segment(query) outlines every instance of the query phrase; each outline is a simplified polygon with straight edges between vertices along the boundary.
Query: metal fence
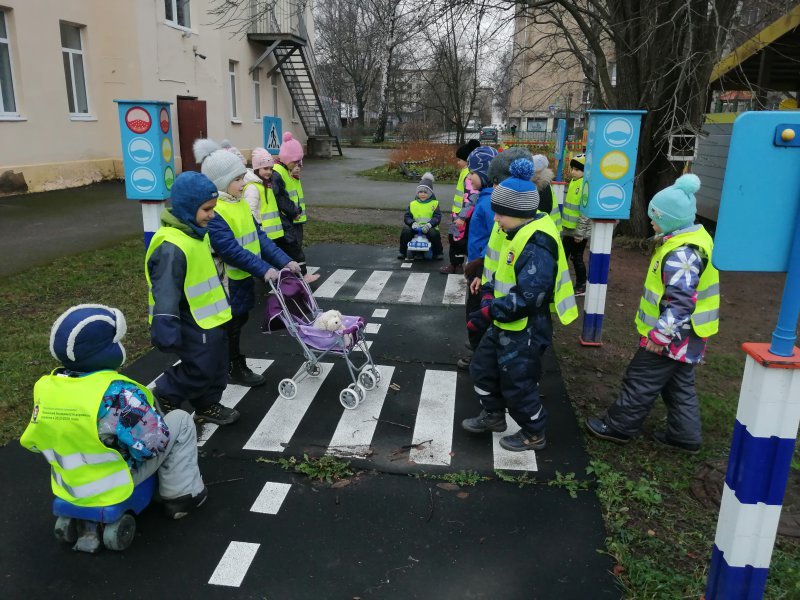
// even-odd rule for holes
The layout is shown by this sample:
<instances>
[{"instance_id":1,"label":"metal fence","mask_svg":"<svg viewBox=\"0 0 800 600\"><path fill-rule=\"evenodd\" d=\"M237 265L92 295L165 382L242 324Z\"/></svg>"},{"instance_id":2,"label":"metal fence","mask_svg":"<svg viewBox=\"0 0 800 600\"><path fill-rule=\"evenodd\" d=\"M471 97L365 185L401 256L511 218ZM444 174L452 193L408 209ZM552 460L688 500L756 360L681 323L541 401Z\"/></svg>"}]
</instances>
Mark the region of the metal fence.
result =
<instances>
[{"instance_id":1,"label":"metal fence","mask_svg":"<svg viewBox=\"0 0 800 600\"><path fill-rule=\"evenodd\" d=\"M300 21L302 16L303 4L289 0L250 0L250 23L249 32L256 34L273 34L277 33L290 34L305 38L305 30L301 35Z\"/></svg>"}]
</instances>

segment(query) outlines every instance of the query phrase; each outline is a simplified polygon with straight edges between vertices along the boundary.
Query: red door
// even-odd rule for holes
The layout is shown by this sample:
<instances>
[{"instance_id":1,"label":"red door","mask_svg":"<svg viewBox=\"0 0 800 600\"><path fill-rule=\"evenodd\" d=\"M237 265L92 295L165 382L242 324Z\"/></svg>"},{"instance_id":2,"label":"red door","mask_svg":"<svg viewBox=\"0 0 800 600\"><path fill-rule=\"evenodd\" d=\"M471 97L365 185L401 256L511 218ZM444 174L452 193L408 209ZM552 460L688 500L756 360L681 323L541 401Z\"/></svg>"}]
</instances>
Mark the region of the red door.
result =
<instances>
[{"instance_id":1,"label":"red door","mask_svg":"<svg viewBox=\"0 0 800 600\"><path fill-rule=\"evenodd\" d=\"M178 97L177 102L178 131L180 146L180 151L183 171L200 171L200 167L195 161L193 151L193 144L196 139L207 137L207 125L206 102L192 98L182 98Z\"/></svg>"}]
</instances>

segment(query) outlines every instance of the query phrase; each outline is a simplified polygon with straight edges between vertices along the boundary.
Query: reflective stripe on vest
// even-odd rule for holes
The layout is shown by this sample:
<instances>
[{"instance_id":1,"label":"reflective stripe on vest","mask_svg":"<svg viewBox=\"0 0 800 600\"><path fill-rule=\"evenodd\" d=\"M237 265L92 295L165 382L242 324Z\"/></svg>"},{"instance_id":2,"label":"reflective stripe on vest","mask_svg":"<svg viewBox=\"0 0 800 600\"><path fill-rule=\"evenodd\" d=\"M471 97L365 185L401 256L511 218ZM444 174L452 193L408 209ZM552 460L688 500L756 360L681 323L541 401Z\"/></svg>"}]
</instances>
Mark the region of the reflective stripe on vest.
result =
<instances>
[{"instance_id":1,"label":"reflective stripe on vest","mask_svg":"<svg viewBox=\"0 0 800 600\"><path fill-rule=\"evenodd\" d=\"M463 202L465 191L465 180L469 173L469 169L466 167L460 171L456 188L456 192L453 198L453 205L451 211L454 215L460 212L463 206Z\"/></svg>"},{"instance_id":2,"label":"reflective stripe on vest","mask_svg":"<svg viewBox=\"0 0 800 600\"><path fill-rule=\"evenodd\" d=\"M579 178L571 181L564 199L562 218L562 225L563 229L575 229L580 215L580 209L583 184L583 178Z\"/></svg>"},{"instance_id":3,"label":"reflective stripe on vest","mask_svg":"<svg viewBox=\"0 0 800 600\"><path fill-rule=\"evenodd\" d=\"M500 260L500 252L506 240L506 236L497 223L494 223L485 251L482 280L481 285L493 280Z\"/></svg>"},{"instance_id":4,"label":"reflective stripe on vest","mask_svg":"<svg viewBox=\"0 0 800 600\"><path fill-rule=\"evenodd\" d=\"M152 324L153 311L155 303L152 293L152 285L147 263L154 251L165 241L177 246L184 254L186 259L186 274L183 287L192 315L200 328L209 329L223 324L231 319L230 306L212 257L208 234L201 240L192 237L174 227L162 226L153 237L145 257L145 273L148 285L149 320Z\"/></svg>"},{"instance_id":5,"label":"reflective stripe on vest","mask_svg":"<svg viewBox=\"0 0 800 600\"><path fill-rule=\"evenodd\" d=\"M549 214L559 232L562 230L562 221L561 210L557 199L554 191L552 187L550 187L550 192L552 203L552 208Z\"/></svg>"},{"instance_id":6,"label":"reflective stripe on vest","mask_svg":"<svg viewBox=\"0 0 800 600\"><path fill-rule=\"evenodd\" d=\"M129 497L134 488L129 466L118 451L105 445L100 441L97 428L98 412L106 390L113 381L123 381L136 385L132 380L113 371L101 371L81 377L68 377L52 374L41 378L34 386L34 412L20 442L23 447L41 453L51 467L51 488L56 496L78 506L92 507L112 505L123 501ZM154 397L145 387L139 386L151 407Z\"/></svg>"},{"instance_id":7,"label":"reflective stripe on vest","mask_svg":"<svg viewBox=\"0 0 800 600\"><path fill-rule=\"evenodd\" d=\"M249 185L255 186L259 193L260 199L259 209L261 222L261 228L271 240L278 239L284 236L284 234L276 199L271 188L267 188L262 184L258 182L249 182L245 187Z\"/></svg>"},{"instance_id":8,"label":"reflective stripe on vest","mask_svg":"<svg viewBox=\"0 0 800 600\"><path fill-rule=\"evenodd\" d=\"M554 281L553 301L550 306L551 310L556 312L561 322L566 325L578 318L578 311L565 254L559 236L554 224L550 218L542 216L523 226L511 240L506 240L500 253L501 257L506 257L505 261L501 260L495 273L494 290L494 298L500 298L509 294L516 285L516 274L514 270L514 266L531 236L537 231L541 231L549 236L556 242L558 250L557 273ZM524 330L529 320L525 317L512 322L504 322L494 321L494 325L502 329L517 331Z\"/></svg>"},{"instance_id":9,"label":"reflective stripe on vest","mask_svg":"<svg viewBox=\"0 0 800 600\"><path fill-rule=\"evenodd\" d=\"M677 234L666 240L655 252L651 260L644 286L643 292L635 318L636 330L643 336L647 336L652 329L658 328L661 314L660 302L665 290L663 279L663 261L672 252L683 245L697 247L707 260L707 264L700 276L696 296L696 306L691 318L692 328L699 337L708 337L718 332L720 299L719 276L717 269L712 265L713 240L703 227L699 226L696 230Z\"/></svg>"},{"instance_id":10,"label":"reflective stripe on vest","mask_svg":"<svg viewBox=\"0 0 800 600\"><path fill-rule=\"evenodd\" d=\"M261 249L255 221L247 203L241 199L235 202L230 202L220 199L217 203L215 210L227 223L237 242L243 249L255 255L260 257ZM226 273L232 280L244 280L252 275L247 272L226 263Z\"/></svg>"},{"instance_id":11,"label":"reflective stripe on vest","mask_svg":"<svg viewBox=\"0 0 800 600\"><path fill-rule=\"evenodd\" d=\"M429 222L432 218L436 209L438 208L438 201L434 199L423 202L416 199L410 203L409 211L410 211L414 220L422 224Z\"/></svg>"},{"instance_id":12,"label":"reflective stripe on vest","mask_svg":"<svg viewBox=\"0 0 800 600\"><path fill-rule=\"evenodd\" d=\"M292 222L300 224L307 222L306 205L304 199L304 194L301 181L292 177L292 179L296 188L296 195L294 199L295 202L298 206L300 213L298 217Z\"/></svg>"}]
</instances>

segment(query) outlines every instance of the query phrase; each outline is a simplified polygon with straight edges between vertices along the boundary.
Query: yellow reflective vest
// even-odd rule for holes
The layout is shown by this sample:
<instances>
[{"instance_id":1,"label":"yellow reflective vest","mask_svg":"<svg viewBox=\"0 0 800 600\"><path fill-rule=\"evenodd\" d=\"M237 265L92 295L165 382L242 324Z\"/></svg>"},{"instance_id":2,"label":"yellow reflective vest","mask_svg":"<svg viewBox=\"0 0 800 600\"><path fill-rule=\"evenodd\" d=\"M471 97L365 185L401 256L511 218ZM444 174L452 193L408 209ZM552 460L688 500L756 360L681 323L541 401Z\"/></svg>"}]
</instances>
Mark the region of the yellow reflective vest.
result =
<instances>
[{"instance_id":1,"label":"yellow reflective vest","mask_svg":"<svg viewBox=\"0 0 800 600\"><path fill-rule=\"evenodd\" d=\"M563 229L575 229L577 225L580 214L580 209L582 197L583 184L584 178L579 178L571 181L568 187L567 193L564 199L562 218L562 225Z\"/></svg>"},{"instance_id":2,"label":"yellow reflective vest","mask_svg":"<svg viewBox=\"0 0 800 600\"><path fill-rule=\"evenodd\" d=\"M293 203L301 208L301 214L305 217L305 203L301 207L300 200L300 193L298 190L298 186L300 185L300 181L292 177L285 166L276 162L272 169L280 175L283 182L288 196ZM301 222L296 220L293 222Z\"/></svg>"},{"instance_id":3,"label":"yellow reflective vest","mask_svg":"<svg viewBox=\"0 0 800 600\"><path fill-rule=\"evenodd\" d=\"M499 224L495 222L486 247L484 258L482 281L481 282L482 285L493 280L500 261L500 253L507 239L505 232L500 228Z\"/></svg>"},{"instance_id":4,"label":"yellow reflective vest","mask_svg":"<svg viewBox=\"0 0 800 600\"><path fill-rule=\"evenodd\" d=\"M549 187L551 198L552 204L552 208L549 214L555 225L558 232L562 231L562 219L560 207L554 191L552 187Z\"/></svg>"},{"instance_id":5,"label":"yellow reflective vest","mask_svg":"<svg viewBox=\"0 0 800 600\"><path fill-rule=\"evenodd\" d=\"M235 202L228 202L220 198L214 210L223 218L230 228L238 244L245 250L250 252L259 257L262 253L256 224L248 205L242 198ZM226 264L226 272L230 279L241 280L251 276L248 272Z\"/></svg>"},{"instance_id":6,"label":"yellow reflective vest","mask_svg":"<svg viewBox=\"0 0 800 600\"><path fill-rule=\"evenodd\" d=\"M495 273L494 288L494 298L500 298L510 293L516 283L516 275L514 266L531 236L537 231L541 231L550 236L556 243L558 250L557 271L554 283L553 301L550 308L557 314L562 324L568 324L578 318L578 311L565 254L557 231L554 224L550 218L542 217L523 226L511 240L507 239L500 253L501 259ZM529 319L525 317L512 322L504 322L494 321L494 325L502 329L514 331L520 331L526 328Z\"/></svg>"},{"instance_id":7,"label":"yellow reflective vest","mask_svg":"<svg viewBox=\"0 0 800 600\"><path fill-rule=\"evenodd\" d=\"M231 319L231 309L211 254L210 242L207 233L201 241L192 237L174 227L162 226L154 235L145 256L145 273L148 285L149 322L152 323L153 311L155 304L149 270L147 264L154 251L164 242L172 243L184 253L186 261L186 274L183 286L183 290L188 302L190 311L199 327L209 329L222 325Z\"/></svg>"},{"instance_id":8,"label":"yellow reflective vest","mask_svg":"<svg viewBox=\"0 0 800 600\"><path fill-rule=\"evenodd\" d=\"M465 167L460 171L456 188L456 192L453 198L453 204L451 212L454 214L458 214L462 209L465 190L465 180L469 173L469 169Z\"/></svg>"},{"instance_id":9,"label":"yellow reflective vest","mask_svg":"<svg viewBox=\"0 0 800 600\"><path fill-rule=\"evenodd\" d=\"M657 327L661 313L660 302L665 290L662 272L664 260L669 253L682 246L693 246L699 249L707 260L707 264L700 276L697 291L697 302L691 318L692 328L699 337L708 337L718 333L720 296L719 295L719 273L711 262L714 241L702 225L697 230L678 234L669 238L655 251L650 263L645 281L643 293L635 319L637 330L642 336L647 336L651 330Z\"/></svg>"},{"instance_id":10,"label":"yellow reflective vest","mask_svg":"<svg viewBox=\"0 0 800 600\"><path fill-rule=\"evenodd\" d=\"M271 188L267 188L262 184L258 182L249 182L244 187L255 186L260 195L260 206L259 211L261 224L261 228L270 239L278 239L284 236L284 233L278 208L276 199Z\"/></svg>"},{"instance_id":11,"label":"yellow reflective vest","mask_svg":"<svg viewBox=\"0 0 800 600\"><path fill-rule=\"evenodd\" d=\"M293 220L293 223L301 224L307 222L306 205L304 199L304 194L301 180L292 177L295 187L297 193L296 198L297 202L296 203L300 211L299 216Z\"/></svg>"},{"instance_id":12,"label":"yellow reflective vest","mask_svg":"<svg viewBox=\"0 0 800 600\"><path fill-rule=\"evenodd\" d=\"M42 454L51 467L51 489L56 496L76 505L87 507L109 506L126 500L133 491L134 485L128 465L117 450L106 446L99 439L97 424L99 408L108 387L113 381L121 380L139 385L114 371L101 371L80 377L72 377L50 374L39 379L34 388L34 410L30 421L20 440L22 447ZM146 396L149 404L153 407L153 396L147 388L139 386Z\"/></svg>"},{"instance_id":13,"label":"yellow reflective vest","mask_svg":"<svg viewBox=\"0 0 800 600\"><path fill-rule=\"evenodd\" d=\"M427 200L424 202L414 199L410 204L409 209L414 220L422 224L429 222L433 216L435 211L438 206L438 200Z\"/></svg>"}]
</instances>

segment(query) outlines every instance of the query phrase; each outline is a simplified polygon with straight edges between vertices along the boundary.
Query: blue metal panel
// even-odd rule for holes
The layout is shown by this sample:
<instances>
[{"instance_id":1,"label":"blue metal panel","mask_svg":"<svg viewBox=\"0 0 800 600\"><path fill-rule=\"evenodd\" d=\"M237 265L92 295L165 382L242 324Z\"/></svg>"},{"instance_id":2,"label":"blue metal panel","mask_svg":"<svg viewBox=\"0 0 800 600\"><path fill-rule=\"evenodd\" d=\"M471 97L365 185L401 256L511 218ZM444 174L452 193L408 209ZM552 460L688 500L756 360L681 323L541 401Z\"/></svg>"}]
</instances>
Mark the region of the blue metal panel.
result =
<instances>
[{"instance_id":1,"label":"blue metal panel","mask_svg":"<svg viewBox=\"0 0 800 600\"><path fill-rule=\"evenodd\" d=\"M279 148L282 141L282 120L278 117L262 117L263 129L263 146L270 154L278 156Z\"/></svg>"},{"instance_id":2,"label":"blue metal panel","mask_svg":"<svg viewBox=\"0 0 800 600\"><path fill-rule=\"evenodd\" d=\"M174 162L174 149L172 137L172 120L170 110L170 102L156 101L114 100L118 105L119 121L127 198L133 200L167 200L170 196L170 190L175 177Z\"/></svg>"},{"instance_id":3,"label":"blue metal panel","mask_svg":"<svg viewBox=\"0 0 800 600\"><path fill-rule=\"evenodd\" d=\"M787 272L795 226L800 216L800 149L793 143L780 142L779 136L783 129L793 127L796 132L795 140L800 140L800 113L784 111L744 112L734 123L722 192L715 241L713 263L720 270L769 272ZM741 243L745 240L758 240L758 252L753 252L751 244Z\"/></svg>"},{"instance_id":4,"label":"blue metal panel","mask_svg":"<svg viewBox=\"0 0 800 600\"><path fill-rule=\"evenodd\" d=\"M641 119L646 112L641 110L590 110L586 160L584 175L584 194L580 211L588 217L598 219L629 219L635 177Z\"/></svg>"}]
</instances>

